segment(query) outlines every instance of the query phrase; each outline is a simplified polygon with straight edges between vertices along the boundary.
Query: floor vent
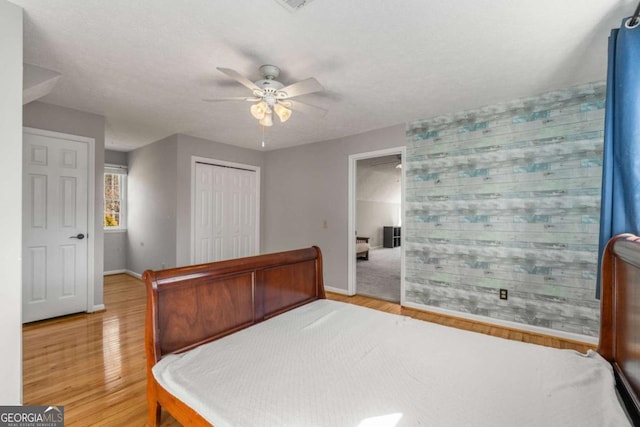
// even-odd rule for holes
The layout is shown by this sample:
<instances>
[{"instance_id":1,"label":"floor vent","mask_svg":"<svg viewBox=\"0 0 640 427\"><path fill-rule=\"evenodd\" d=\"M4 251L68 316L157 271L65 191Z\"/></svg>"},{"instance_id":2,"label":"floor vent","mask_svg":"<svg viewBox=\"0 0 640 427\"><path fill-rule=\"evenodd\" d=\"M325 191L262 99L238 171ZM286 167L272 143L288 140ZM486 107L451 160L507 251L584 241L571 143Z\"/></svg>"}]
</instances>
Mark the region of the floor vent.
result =
<instances>
[{"instance_id":1,"label":"floor vent","mask_svg":"<svg viewBox=\"0 0 640 427\"><path fill-rule=\"evenodd\" d=\"M314 0L274 0L290 12L295 12L301 9L305 6L312 2Z\"/></svg>"}]
</instances>

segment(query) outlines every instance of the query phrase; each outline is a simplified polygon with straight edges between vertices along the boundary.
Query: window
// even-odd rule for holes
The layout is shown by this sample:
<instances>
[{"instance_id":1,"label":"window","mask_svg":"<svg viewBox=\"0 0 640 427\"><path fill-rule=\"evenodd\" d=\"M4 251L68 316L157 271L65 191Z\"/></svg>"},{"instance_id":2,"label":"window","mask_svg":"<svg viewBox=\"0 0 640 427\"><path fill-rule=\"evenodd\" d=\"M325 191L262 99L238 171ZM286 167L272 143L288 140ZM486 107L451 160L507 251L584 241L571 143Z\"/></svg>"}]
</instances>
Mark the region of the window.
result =
<instances>
[{"instance_id":1,"label":"window","mask_svg":"<svg viewBox=\"0 0 640 427\"><path fill-rule=\"evenodd\" d=\"M127 170L125 166L111 165L105 165L104 180L104 230L126 230L126 196Z\"/></svg>"}]
</instances>

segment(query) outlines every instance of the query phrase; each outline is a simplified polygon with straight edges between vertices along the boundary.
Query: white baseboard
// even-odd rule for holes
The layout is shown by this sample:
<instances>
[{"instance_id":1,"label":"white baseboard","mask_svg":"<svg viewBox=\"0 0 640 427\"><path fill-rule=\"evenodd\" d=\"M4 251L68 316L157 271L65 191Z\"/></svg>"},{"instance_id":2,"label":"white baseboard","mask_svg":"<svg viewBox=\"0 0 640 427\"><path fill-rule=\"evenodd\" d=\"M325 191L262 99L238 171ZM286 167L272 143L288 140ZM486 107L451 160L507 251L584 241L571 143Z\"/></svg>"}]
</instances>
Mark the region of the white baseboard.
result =
<instances>
[{"instance_id":1,"label":"white baseboard","mask_svg":"<svg viewBox=\"0 0 640 427\"><path fill-rule=\"evenodd\" d=\"M511 329L551 336L594 345L598 345L598 338L590 336L575 333L560 331L548 328L525 324L466 313L410 302L405 302L403 306L420 310L448 315L454 317L462 318L503 327L507 327Z\"/></svg>"},{"instance_id":2,"label":"white baseboard","mask_svg":"<svg viewBox=\"0 0 640 427\"><path fill-rule=\"evenodd\" d=\"M122 274L127 272L127 270L125 269L121 269L117 270L114 270L106 271L102 274L105 276L109 275Z\"/></svg>"},{"instance_id":3,"label":"white baseboard","mask_svg":"<svg viewBox=\"0 0 640 427\"><path fill-rule=\"evenodd\" d=\"M99 305L94 305L89 312L90 313L92 313L98 311L105 310L105 305L103 304L97 304Z\"/></svg>"},{"instance_id":4,"label":"white baseboard","mask_svg":"<svg viewBox=\"0 0 640 427\"><path fill-rule=\"evenodd\" d=\"M124 272L129 275L139 279L143 278L142 277L142 275L138 273L134 272L130 270L125 270Z\"/></svg>"},{"instance_id":5,"label":"white baseboard","mask_svg":"<svg viewBox=\"0 0 640 427\"><path fill-rule=\"evenodd\" d=\"M351 296L351 294L349 294L348 290L340 288L336 288L329 286L325 286L325 291L344 295Z\"/></svg>"}]
</instances>

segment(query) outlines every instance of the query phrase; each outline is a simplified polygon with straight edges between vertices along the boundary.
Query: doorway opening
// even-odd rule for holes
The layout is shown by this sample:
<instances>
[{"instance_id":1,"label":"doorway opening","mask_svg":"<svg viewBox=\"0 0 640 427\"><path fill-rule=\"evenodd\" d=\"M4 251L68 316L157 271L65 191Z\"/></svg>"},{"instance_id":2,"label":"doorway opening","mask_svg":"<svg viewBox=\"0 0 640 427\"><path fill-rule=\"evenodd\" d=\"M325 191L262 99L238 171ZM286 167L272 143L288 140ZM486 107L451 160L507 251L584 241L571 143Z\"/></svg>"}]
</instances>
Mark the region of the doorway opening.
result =
<instances>
[{"instance_id":1,"label":"doorway opening","mask_svg":"<svg viewBox=\"0 0 640 427\"><path fill-rule=\"evenodd\" d=\"M402 231L402 225L404 218L404 189L405 173L402 167L405 154L405 147L399 147L353 155L349 159L349 269L348 291L349 295L359 294L398 303L404 302L404 249Z\"/></svg>"}]
</instances>

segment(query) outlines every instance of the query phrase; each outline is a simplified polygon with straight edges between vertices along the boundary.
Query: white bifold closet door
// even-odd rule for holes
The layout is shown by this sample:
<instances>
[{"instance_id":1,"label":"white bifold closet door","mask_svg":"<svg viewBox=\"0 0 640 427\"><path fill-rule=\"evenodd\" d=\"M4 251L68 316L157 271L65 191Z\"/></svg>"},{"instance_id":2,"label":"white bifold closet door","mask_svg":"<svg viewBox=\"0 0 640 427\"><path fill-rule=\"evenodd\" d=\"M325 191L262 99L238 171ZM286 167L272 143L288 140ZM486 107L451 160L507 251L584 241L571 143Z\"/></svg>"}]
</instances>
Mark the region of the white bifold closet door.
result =
<instances>
[{"instance_id":1,"label":"white bifold closet door","mask_svg":"<svg viewBox=\"0 0 640 427\"><path fill-rule=\"evenodd\" d=\"M258 252L256 246L257 238L257 179L255 171L200 163L196 163L195 190L195 246L194 251L196 264L254 255Z\"/></svg>"}]
</instances>

